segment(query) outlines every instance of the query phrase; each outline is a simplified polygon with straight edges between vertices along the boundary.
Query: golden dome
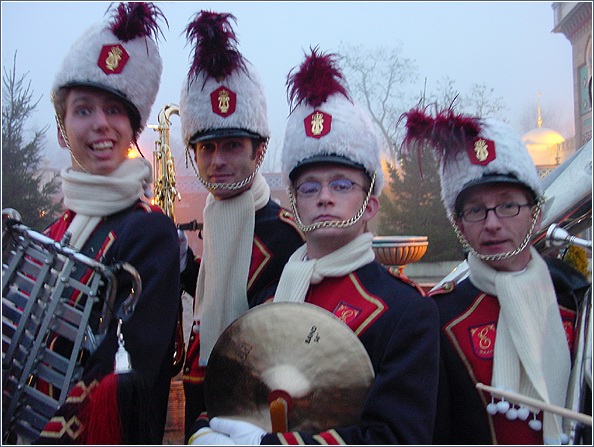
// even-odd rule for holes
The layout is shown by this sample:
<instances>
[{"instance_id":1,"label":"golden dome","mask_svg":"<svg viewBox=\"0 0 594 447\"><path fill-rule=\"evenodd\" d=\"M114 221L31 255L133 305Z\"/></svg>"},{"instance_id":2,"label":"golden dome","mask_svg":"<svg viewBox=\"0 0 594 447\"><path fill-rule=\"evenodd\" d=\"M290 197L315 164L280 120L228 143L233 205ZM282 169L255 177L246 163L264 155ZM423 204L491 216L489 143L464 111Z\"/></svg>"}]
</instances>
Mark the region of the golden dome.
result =
<instances>
[{"instance_id":1,"label":"golden dome","mask_svg":"<svg viewBox=\"0 0 594 447\"><path fill-rule=\"evenodd\" d=\"M563 136L557 132L551 129L542 127L542 121L540 101L540 92L538 93L537 124L537 128L529 131L520 138L526 146L534 162L537 167L557 165L560 163L560 153L561 145L565 140Z\"/></svg>"},{"instance_id":2,"label":"golden dome","mask_svg":"<svg viewBox=\"0 0 594 447\"><path fill-rule=\"evenodd\" d=\"M536 166L545 166L558 164L559 151L560 147L559 145L565 141L564 137L556 131L548 128L539 127L529 131L522 136L522 140L526 146Z\"/></svg>"}]
</instances>

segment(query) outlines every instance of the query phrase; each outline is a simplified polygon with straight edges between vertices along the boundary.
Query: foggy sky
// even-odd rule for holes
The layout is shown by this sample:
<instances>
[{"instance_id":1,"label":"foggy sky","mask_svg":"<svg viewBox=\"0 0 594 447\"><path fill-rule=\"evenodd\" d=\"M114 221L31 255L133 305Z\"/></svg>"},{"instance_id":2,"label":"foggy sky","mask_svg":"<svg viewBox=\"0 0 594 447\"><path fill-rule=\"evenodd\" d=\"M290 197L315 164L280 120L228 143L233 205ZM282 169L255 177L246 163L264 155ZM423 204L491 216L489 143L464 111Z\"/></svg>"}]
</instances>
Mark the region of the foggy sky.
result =
<instances>
[{"instance_id":1,"label":"foggy sky","mask_svg":"<svg viewBox=\"0 0 594 447\"><path fill-rule=\"evenodd\" d=\"M239 41L238 48L259 70L265 86L272 137L264 170L277 170L288 107L286 97L285 83L288 72L303 60L304 51L316 45L325 52L336 52L341 43L362 45L369 48L400 46L404 57L414 60L418 68L419 77L411 87L411 93L422 91L425 77L428 91L436 90L436 83L446 76L454 80L459 91L466 93L472 84L484 84L495 89L495 96L502 98L509 111L507 119L520 133L523 116L536 108L538 91L543 110L560 117L555 129L567 138L573 136L573 101L571 45L565 35L552 33L554 23L551 2L256 2L156 2L167 18L170 27L163 29L165 40L159 44L164 65L161 87L149 123L156 124L158 111L168 103L178 104L182 83L189 67L190 46L186 44L184 28L200 9L232 13L237 19L235 30ZM35 130L49 125L46 148L53 164L60 166L68 163L66 152L58 147L49 91L60 64L73 42L91 25L104 21L109 2L10 2L2 1L2 63L5 69L12 69L14 52L17 51L17 75L28 73L35 99L41 97L39 105L28 124ZM154 130L146 129L141 138L142 151L148 156L157 137ZM173 116L172 145L181 159L179 120Z\"/></svg>"}]
</instances>

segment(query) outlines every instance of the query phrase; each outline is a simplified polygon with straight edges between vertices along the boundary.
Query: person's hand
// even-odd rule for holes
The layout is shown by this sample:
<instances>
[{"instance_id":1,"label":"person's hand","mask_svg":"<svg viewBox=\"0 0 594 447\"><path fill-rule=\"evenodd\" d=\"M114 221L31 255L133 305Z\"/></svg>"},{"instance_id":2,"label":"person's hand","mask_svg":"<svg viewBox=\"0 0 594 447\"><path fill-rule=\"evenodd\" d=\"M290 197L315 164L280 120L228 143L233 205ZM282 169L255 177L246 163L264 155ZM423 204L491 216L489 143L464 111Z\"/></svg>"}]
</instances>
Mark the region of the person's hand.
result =
<instances>
[{"instance_id":1,"label":"person's hand","mask_svg":"<svg viewBox=\"0 0 594 447\"><path fill-rule=\"evenodd\" d=\"M222 433L215 431L209 427L204 427L200 429L190 437L187 445L236 445L236 443L228 436Z\"/></svg>"},{"instance_id":2,"label":"person's hand","mask_svg":"<svg viewBox=\"0 0 594 447\"><path fill-rule=\"evenodd\" d=\"M188 240L186 235L184 231L179 229L177 230L180 255L180 273L184 271L186 266L188 247Z\"/></svg>"},{"instance_id":3,"label":"person's hand","mask_svg":"<svg viewBox=\"0 0 594 447\"><path fill-rule=\"evenodd\" d=\"M230 437L235 444L242 445L260 445L262 439L266 433L263 429L256 425L249 422L219 417L215 417L210 420L210 427L214 430Z\"/></svg>"}]
</instances>

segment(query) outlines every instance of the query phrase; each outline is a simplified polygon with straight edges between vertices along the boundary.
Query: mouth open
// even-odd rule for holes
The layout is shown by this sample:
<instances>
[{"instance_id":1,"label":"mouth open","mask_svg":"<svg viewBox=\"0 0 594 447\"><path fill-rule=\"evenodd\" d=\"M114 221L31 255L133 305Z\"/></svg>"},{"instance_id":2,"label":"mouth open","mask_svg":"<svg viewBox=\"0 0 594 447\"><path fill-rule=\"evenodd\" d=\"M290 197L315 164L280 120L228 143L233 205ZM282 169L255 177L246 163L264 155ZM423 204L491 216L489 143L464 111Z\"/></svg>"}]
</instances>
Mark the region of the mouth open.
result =
<instances>
[{"instance_id":1,"label":"mouth open","mask_svg":"<svg viewBox=\"0 0 594 447\"><path fill-rule=\"evenodd\" d=\"M113 142L109 141L102 141L104 142L100 142L90 145L89 148L94 152L102 152L109 151L113 150Z\"/></svg>"}]
</instances>

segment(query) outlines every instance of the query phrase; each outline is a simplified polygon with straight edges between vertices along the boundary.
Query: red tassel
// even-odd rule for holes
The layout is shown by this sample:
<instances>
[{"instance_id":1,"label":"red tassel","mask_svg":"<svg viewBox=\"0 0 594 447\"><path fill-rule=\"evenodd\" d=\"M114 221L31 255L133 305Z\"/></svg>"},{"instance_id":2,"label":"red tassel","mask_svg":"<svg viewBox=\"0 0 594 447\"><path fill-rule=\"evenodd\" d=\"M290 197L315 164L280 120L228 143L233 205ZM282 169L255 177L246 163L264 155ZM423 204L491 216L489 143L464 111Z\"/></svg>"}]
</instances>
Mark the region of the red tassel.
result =
<instances>
[{"instance_id":1,"label":"red tassel","mask_svg":"<svg viewBox=\"0 0 594 447\"><path fill-rule=\"evenodd\" d=\"M82 422L85 427L81 441L83 444L106 445L117 445L122 444L122 427L119 413L117 389L118 385L117 375L112 373L104 377L88 398L85 408L81 414Z\"/></svg>"}]
</instances>

